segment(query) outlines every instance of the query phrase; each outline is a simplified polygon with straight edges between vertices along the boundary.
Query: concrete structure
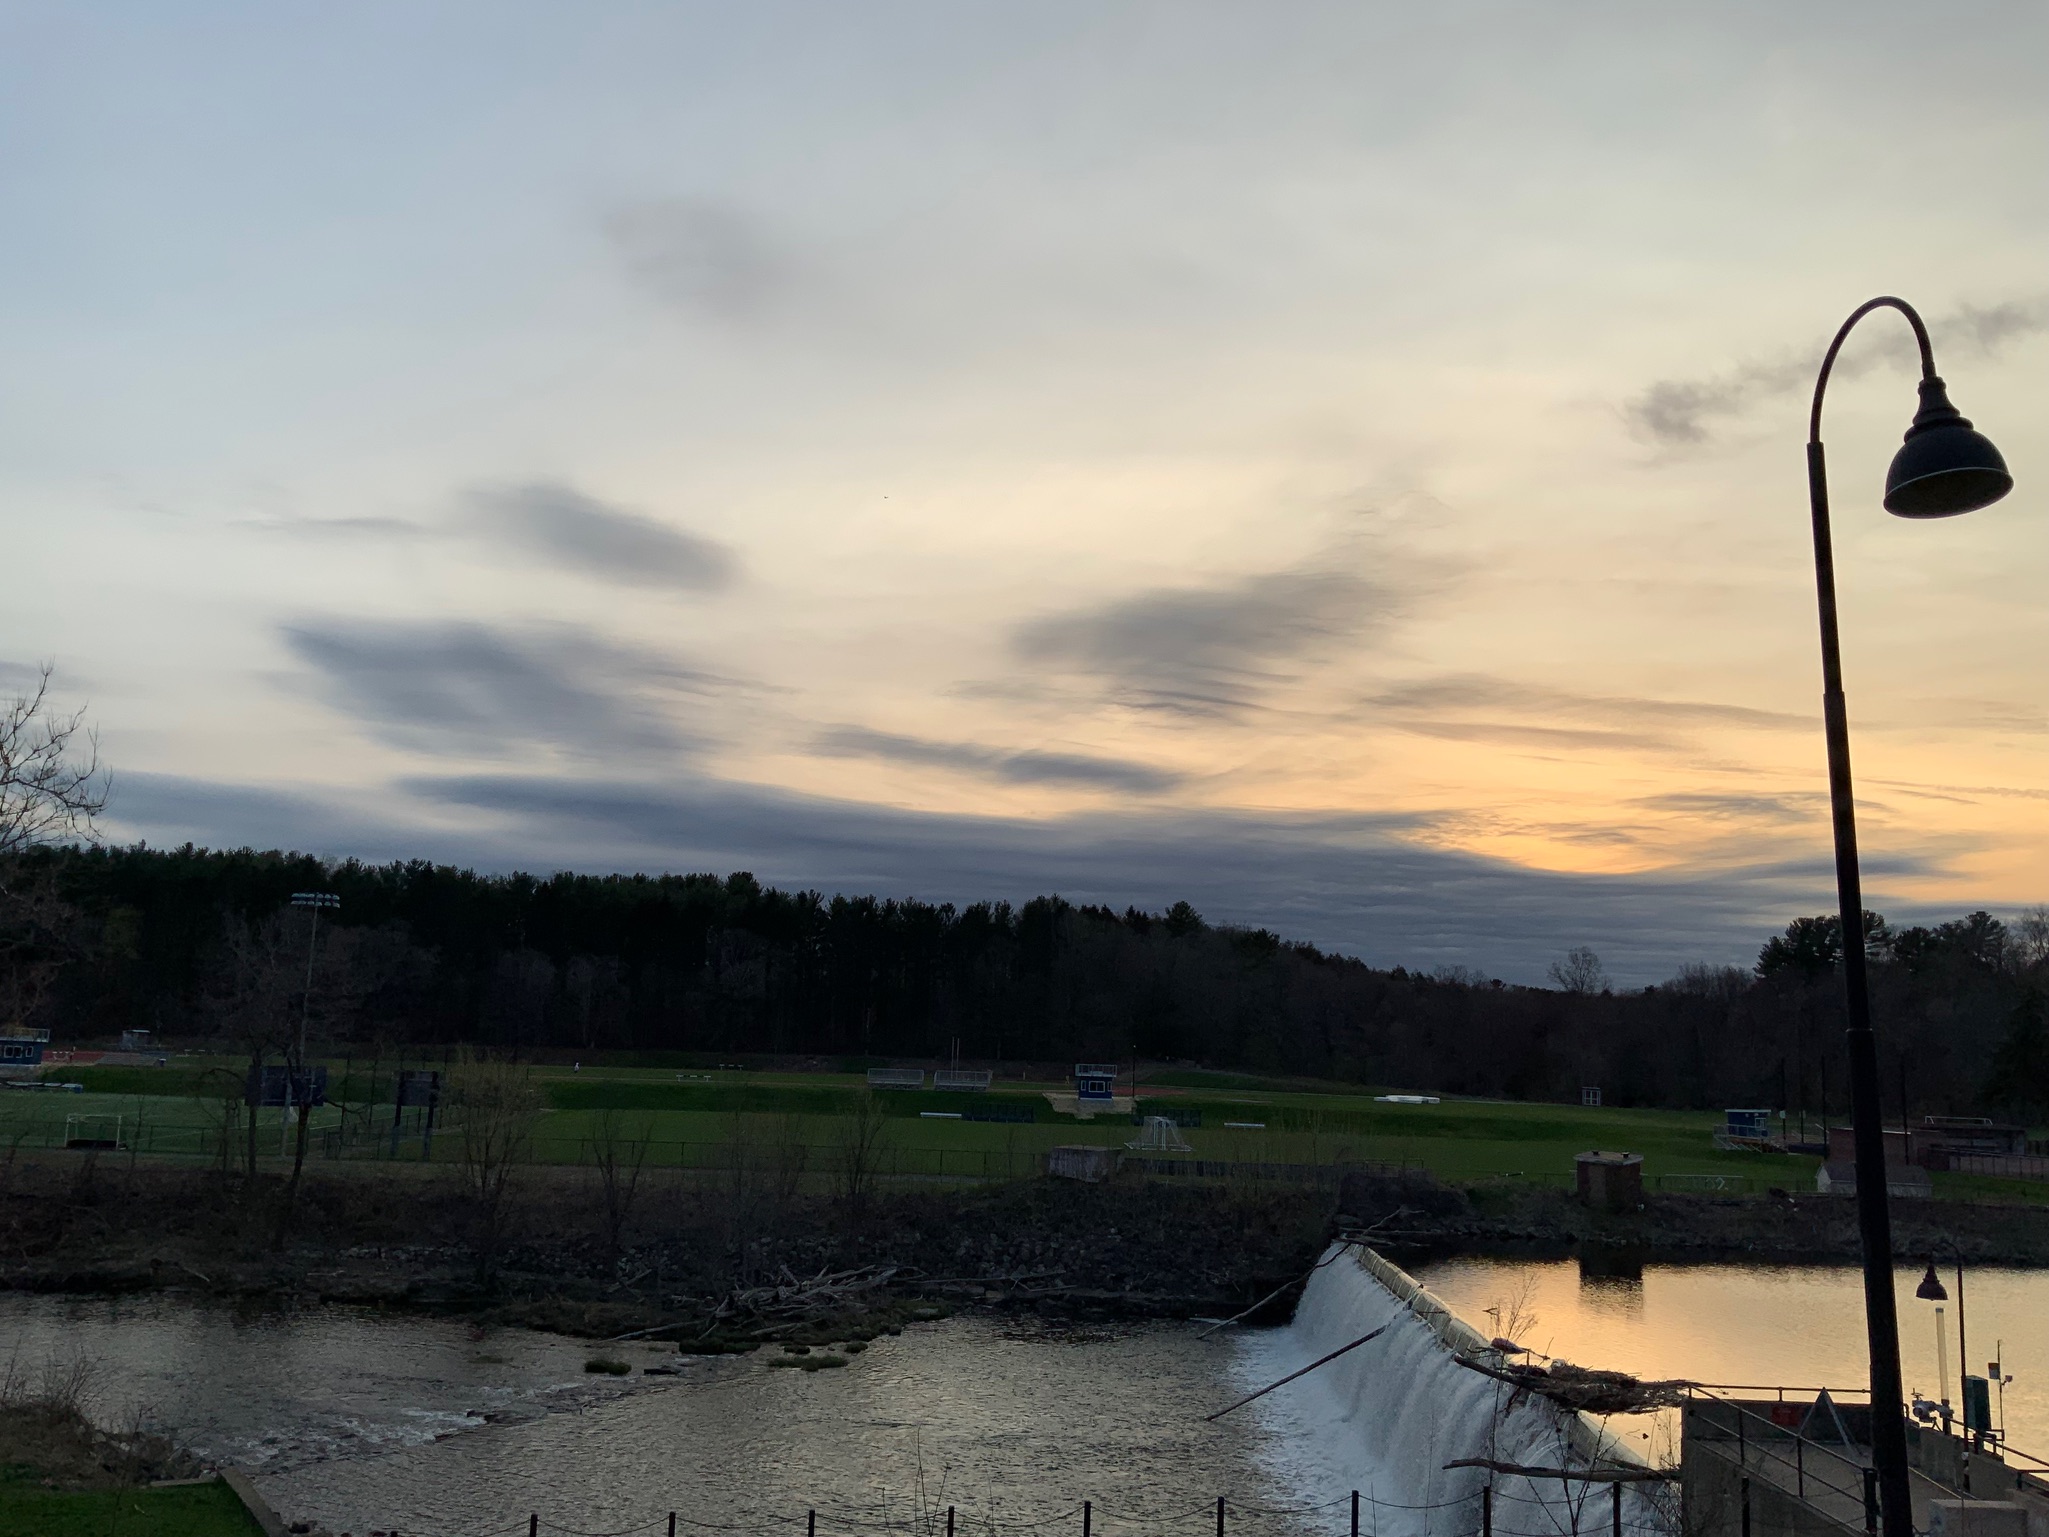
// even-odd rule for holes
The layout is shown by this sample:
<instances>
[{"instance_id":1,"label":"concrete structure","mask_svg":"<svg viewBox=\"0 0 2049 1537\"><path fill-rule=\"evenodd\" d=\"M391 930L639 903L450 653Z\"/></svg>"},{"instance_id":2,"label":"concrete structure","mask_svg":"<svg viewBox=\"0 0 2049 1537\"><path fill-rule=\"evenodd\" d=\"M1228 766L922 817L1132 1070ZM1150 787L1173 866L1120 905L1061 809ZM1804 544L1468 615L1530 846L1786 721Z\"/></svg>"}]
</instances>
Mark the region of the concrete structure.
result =
<instances>
[{"instance_id":1,"label":"concrete structure","mask_svg":"<svg viewBox=\"0 0 2049 1537\"><path fill-rule=\"evenodd\" d=\"M1118 1159L1117 1151L1109 1147L1068 1145L1053 1148L1046 1154L1046 1171L1049 1176L1072 1179L1088 1183L1102 1182L1115 1172Z\"/></svg>"},{"instance_id":2,"label":"concrete structure","mask_svg":"<svg viewBox=\"0 0 2049 1537\"><path fill-rule=\"evenodd\" d=\"M1903 1198L1927 1198L1932 1196L1932 1182L1926 1170L1889 1160L1887 1166L1887 1186L1889 1194ZM1818 1193L1851 1196L1855 1194L1857 1183L1854 1162L1832 1158L1821 1166L1816 1175L1816 1189Z\"/></svg>"},{"instance_id":3,"label":"concrete structure","mask_svg":"<svg viewBox=\"0 0 2049 1537\"><path fill-rule=\"evenodd\" d=\"M1615 1212L1638 1210L1643 1204L1642 1179L1642 1154L1596 1151L1578 1153L1575 1160L1578 1197L1582 1203L1599 1210Z\"/></svg>"}]
</instances>

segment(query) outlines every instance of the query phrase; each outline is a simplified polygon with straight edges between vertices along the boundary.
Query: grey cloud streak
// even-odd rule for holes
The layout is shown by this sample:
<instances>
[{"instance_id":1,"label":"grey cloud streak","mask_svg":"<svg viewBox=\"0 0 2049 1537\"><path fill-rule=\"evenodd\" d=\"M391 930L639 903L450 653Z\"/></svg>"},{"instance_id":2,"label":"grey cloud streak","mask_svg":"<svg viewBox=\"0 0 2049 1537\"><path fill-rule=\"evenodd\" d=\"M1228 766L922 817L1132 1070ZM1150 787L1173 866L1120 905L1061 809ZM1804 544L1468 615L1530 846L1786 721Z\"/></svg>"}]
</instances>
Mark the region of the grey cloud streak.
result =
<instances>
[{"instance_id":1,"label":"grey cloud streak","mask_svg":"<svg viewBox=\"0 0 2049 1537\"><path fill-rule=\"evenodd\" d=\"M1720 726L1776 731L1816 729L1817 722L1801 715L1712 702L1576 693L1483 674L1459 674L1415 681L1391 688L1364 701L1363 715L1383 718L1406 732L1452 740L1493 741L1562 747L1614 747L1671 750L1685 746L1685 727ZM1483 712L1524 719L1475 718Z\"/></svg>"},{"instance_id":2,"label":"grey cloud streak","mask_svg":"<svg viewBox=\"0 0 2049 1537\"><path fill-rule=\"evenodd\" d=\"M615 507L559 482L540 481L472 492L476 525L492 536L510 538L541 554L613 583L711 593L732 585L737 563L726 546L653 519Z\"/></svg>"},{"instance_id":3,"label":"grey cloud streak","mask_svg":"<svg viewBox=\"0 0 2049 1537\"><path fill-rule=\"evenodd\" d=\"M115 824L122 836L230 847L294 847L334 857L429 858L496 870L750 870L776 885L964 902L1058 892L1076 901L1158 908L1187 898L1214 921L1262 926L1385 965L1469 964L1514 980L1541 982L1546 965L1573 944L1590 943L1622 982L1660 981L1693 959L1748 963L1762 939L1796 914L1826 911L1832 901L1826 860L1761 861L1682 875L1595 876L1541 871L1407 841L1429 818L1167 810L1034 820L933 814L863 805L711 779L674 782L512 775L419 778L351 798L138 774L126 778ZM1868 862L1874 881L1929 874L1927 864L1878 855Z\"/></svg>"},{"instance_id":4,"label":"grey cloud streak","mask_svg":"<svg viewBox=\"0 0 2049 1537\"><path fill-rule=\"evenodd\" d=\"M841 727L823 733L812 742L812 751L829 756L858 756L951 769L1016 784L1062 784L1148 795L1173 789L1183 776L1136 762L1092 755L1043 751L998 749L972 744L940 742L857 727Z\"/></svg>"},{"instance_id":5,"label":"grey cloud streak","mask_svg":"<svg viewBox=\"0 0 2049 1537\"><path fill-rule=\"evenodd\" d=\"M388 622L338 619L290 624L283 632L291 651L318 674L328 699L377 737L411 751L505 757L540 749L590 759L678 752L695 744L672 716L678 696L709 694L728 682L568 626L495 627L463 622Z\"/></svg>"},{"instance_id":6,"label":"grey cloud streak","mask_svg":"<svg viewBox=\"0 0 2049 1537\"><path fill-rule=\"evenodd\" d=\"M1662 446L1679 447L1704 443L1712 436L1711 423L1740 415L1759 404L1811 389L1827 341L1825 335L1808 352L1771 361L1745 361L1716 376L1656 380L1624 406L1624 417L1639 434ZM1986 355L1997 351L2007 342L2049 329L2049 299L2013 299L1986 307L1966 305L1927 322L1941 364L1941 348L1964 346ZM1853 377L1881 364L1914 361L1916 354L1911 334L1897 318L1876 317L1875 335L1867 339L1861 332L1835 369L1838 376Z\"/></svg>"},{"instance_id":7,"label":"grey cloud streak","mask_svg":"<svg viewBox=\"0 0 2049 1537\"><path fill-rule=\"evenodd\" d=\"M761 319L787 294L794 277L792 263L757 217L738 205L710 197L677 197L633 203L613 210L603 221L603 229L627 271L650 294L671 306L726 322L743 322Z\"/></svg>"},{"instance_id":8,"label":"grey cloud streak","mask_svg":"<svg viewBox=\"0 0 2049 1537\"><path fill-rule=\"evenodd\" d=\"M1261 574L1216 587L1154 589L1073 613L1047 616L1021 625L1013 634L1013 650L1024 661L1098 680L1114 702L1137 708L1193 716L1232 716L1256 709L1263 694L1293 677L1288 667L1318 660L1338 643L1386 624L1402 607L1394 589L1347 571L1305 569Z\"/></svg>"}]
</instances>

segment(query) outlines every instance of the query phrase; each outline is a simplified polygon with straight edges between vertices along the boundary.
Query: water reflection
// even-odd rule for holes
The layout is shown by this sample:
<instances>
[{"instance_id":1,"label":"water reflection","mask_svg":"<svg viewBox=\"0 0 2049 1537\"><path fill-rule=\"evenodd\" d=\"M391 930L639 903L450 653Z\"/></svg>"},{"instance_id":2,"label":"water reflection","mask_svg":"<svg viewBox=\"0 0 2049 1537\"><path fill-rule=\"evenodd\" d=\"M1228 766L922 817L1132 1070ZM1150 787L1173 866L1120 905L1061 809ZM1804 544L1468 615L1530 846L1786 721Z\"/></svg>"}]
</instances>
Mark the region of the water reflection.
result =
<instances>
[{"instance_id":1,"label":"water reflection","mask_svg":"<svg viewBox=\"0 0 2049 1537\"><path fill-rule=\"evenodd\" d=\"M1580 1364L1720 1384L1790 1388L1863 1387L1868 1376L1860 1271L1840 1266L1640 1265L1635 1281L1613 1275L1611 1257L1584 1260L1451 1259L1419 1267L1418 1276L1461 1315L1478 1322L1492 1309L1518 1307L1532 1320L1518 1342ZM2003 1348L2002 1368L2016 1379L2004 1392L2005 1423L2014 1446L2049 1456L2049 1271L1985 1267L1968 1270L1970 1370L1980 1373ZM1910 1394L1937 1395L1937 1350L1933 1307L1913 1295L1922 1269L1903 1266L1894 1273L1905 1385ZM1952 1395L1956 1390L1954 1311L1945 1317Z\"/></svg>"}]
</instances>

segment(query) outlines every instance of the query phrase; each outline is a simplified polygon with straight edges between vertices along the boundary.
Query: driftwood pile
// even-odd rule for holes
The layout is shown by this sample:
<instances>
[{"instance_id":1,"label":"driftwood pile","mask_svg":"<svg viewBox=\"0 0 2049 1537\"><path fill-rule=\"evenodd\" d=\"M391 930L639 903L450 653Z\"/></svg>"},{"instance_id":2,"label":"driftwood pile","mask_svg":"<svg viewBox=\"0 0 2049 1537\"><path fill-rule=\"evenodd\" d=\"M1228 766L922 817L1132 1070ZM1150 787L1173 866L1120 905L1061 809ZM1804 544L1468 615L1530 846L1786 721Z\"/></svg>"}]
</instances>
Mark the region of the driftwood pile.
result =
<instances>
[{"instance_id":1,"label":"driftwood pile","mask_svg":"<svg viewBox=\"0 0 2049 1537\"><path fill-rule=\"evenodd\" d=\"M719 1300L701 1329L700 1340L722 1329L751 1339L770 1340L799 1331L822 1318L846 1311L865 1295L886 1287L893 1279L913 1277L901 1267L876 1265L835 1272L827 1270L802 1280L784 1266L778 1281L770 1285L733 1289Z\"/></svg>"},{"instance_id":2,"label":"driftwood pile","mask_svg":"<svg viewBox=\"0 0 2049 1537\"><path fill-rule=\"evenodd\" d=\"M1495 1367L1464 1356L1453 1357L1461 1366L1552 1400L1567 1408L1599 1415L1645 1413L1682 1406L1686 1389L1694 1385L1686 1380L1643 1380L1626 1373L1581 1367L1555 1360L1548 1366L1532 1364L1511 1364Z\"/></svg>"}]
</instances>

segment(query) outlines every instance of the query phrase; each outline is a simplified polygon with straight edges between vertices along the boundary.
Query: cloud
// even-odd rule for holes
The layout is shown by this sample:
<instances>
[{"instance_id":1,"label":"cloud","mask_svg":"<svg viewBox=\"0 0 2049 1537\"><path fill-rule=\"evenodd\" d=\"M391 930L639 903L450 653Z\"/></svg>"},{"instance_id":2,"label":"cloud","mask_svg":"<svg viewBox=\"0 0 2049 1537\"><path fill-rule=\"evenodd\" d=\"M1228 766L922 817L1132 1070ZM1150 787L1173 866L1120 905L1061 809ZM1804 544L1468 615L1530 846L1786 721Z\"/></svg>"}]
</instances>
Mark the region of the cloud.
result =
<instances>
[{"instance_id":1,"label":"cloud","mask_svg":"<svg viewBox=\"0 0 2049 1537\"><path fill-rule=\"evenodd\" d=\"M1415 841L1428 817L1161 809L1035 819L923 813L803 795L716 779L623 779L581 774L428 776L367 792L277 791L138 773L125 780L115 825L120 835L219 846L292 846L334 857L429 858L496 870L750 871L777 885L961 903L1059 893L1075 901L1159 909L1186 898L1216 922L1256 925L1389 966L1469 965L1514 980L1540 982L1550 961L1574 944L1592 944L1622 983L1659 981L1690 960L1748 963L1761 939L1796 914L1828 910L1833 900L1826 857L1764 861L1681 874L1597 875L1543 871ZM1887 879L1925 878L1927 861L1878 858L1868 868Z\"/></svg>"},{"instance_id":2,"label":"cloud","mask_svg":"<svg viewBox=\"0 0 2049 1537\"><path fill-rule=\"evenodd\" d=\"M1323 658L1339 643L1387 624L1403 606L1395 590L1347 571L1305 569L1255 575L1221 587L1156 589L1121 598L1096 608L1032 620L1013 632L1013 650L1022 661L1099 680L1114 701L1129 707L1195 716L1231 716L1255 709L1264 693L1295 678L1294 669Z\"/></svg>"},{"instance_id":3,"label":"cloud","mask_svg":"<svg viewBox=\"0 0 2049 1537\"><path fill-rule=\"evenodd\" d=\"M630 275L653 296L674 307L728 322L755 321L770 312L792 286L793 267L758 220L740 207L713 199L680 197L636 203L615 210L604 219L603 229Z\"/></svg>"},{"instance_id":4,"label":"cloud","mask_svg":"<svg viewBox=\"0 0 2049 1537\"><path fill-rule=\"evenodd\" d=\"M474 526L495 538L511 539L544 556L614 583L695 592L721 591L733 582L737 565L726 546L646 517L611 506L564 484L543 481L473 492Z\"/></svg>"},{"instance_id":5,"label":"cloud","mask_svg":"<svg viewBox=\"0 0 2049 1537\"><path fill-rule=\"evenodd\" d=\"M1061 784L1155 795L1177 786L1182 775L1122 759L1035 750L1010 751L967 744L939 742L856 727L844 727L825 732L814 740L812 750L824 755L869 757L957 770L1016 784Z\"/></svg>"},{"instance_id":6,"label":"cloud","mask_svg":"<svg viewBox=\"0 0 2049 1537\"><path fill-rule=\"evenodd\" d=\"M380 738L413 752L505 757L540 749L587 760L676 752L695 744L672 717L679 696L711 693L728 682L613 643L571 626L506 628L467 623L332 620L287 626L283 632L292 652L316 671L330 700Z\"/></svg>"},{"instance_id":7,"label":"cloud","mask_svg":"<svg viewBox=\"0 0 2049 1537\"><path fill-rule=\"evenodd\" d=\"M1480 674L1454 674L1416 681L1385 691L1364 701L1365 712L1386 717L1399 729L1440 739L1502 742L1555 747L1614 747L1674 751L1688 744L1687 727L1726 726L1757 730L1814 730L1817 722L1801 715L1712 702L1584 694ZM1479 712L1517 717L1543 717L1538 721L1473 718Z\"/></svg>"},{"instance_id":8,"label":"cloud","mask_svg":"<svg viewBox=\"0 0 2049 1537\"><path fill-rule=\"evenodd\" d=\"M1745 361L1721 374L1707 377L1666 379L1653 382L1623 407L1624 417L1641 436L1663 447L1682 447L1707 442L1716 423L1792 393L1810 391L1827 343L1825 337L1808 351L1771 361ZM1929 321L1930 336L1939 351L1963 347L1987 356L2009 343L2049 329L2049 299L2008 300L1986 307L1967 305ZM1914 361L1918 356L1910 333L1902 323L1887 324L1884 317L1876 317L1884 328L1868 340L1859 332L1857 345L1838 359L1835 372L1840 377L1854 377L1882 364Z\"/></svg>"},{"instance_id":9,"label":"cloud","mask_svg":"<svg viewBox=\"0 0 2049 1537\"><path fill-rule=\"evenodd\" d=\"M250 531L319 539L360 539L407 540L431 537L436 531L422 524L392 517L361 516L330 518L256 518L236 520L231 526Z\"/></svg>"}]
</instances>

